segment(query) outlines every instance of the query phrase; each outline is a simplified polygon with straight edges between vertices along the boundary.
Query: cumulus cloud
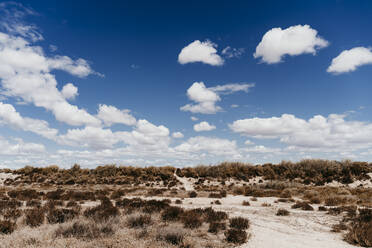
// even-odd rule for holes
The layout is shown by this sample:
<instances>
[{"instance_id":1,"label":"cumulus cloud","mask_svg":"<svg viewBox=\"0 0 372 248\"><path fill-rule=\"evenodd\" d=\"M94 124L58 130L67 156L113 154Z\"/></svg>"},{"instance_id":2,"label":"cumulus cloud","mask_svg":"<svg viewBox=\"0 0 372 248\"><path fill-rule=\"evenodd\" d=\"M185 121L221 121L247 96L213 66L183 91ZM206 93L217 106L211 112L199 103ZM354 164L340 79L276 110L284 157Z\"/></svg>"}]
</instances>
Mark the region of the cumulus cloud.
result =
<instances>
[{"instance_id":1,"label":"cumulus cloud","mask_svg":"<svg viewBox=\"0 0 372 248\"><path fill-rule=\"evenodd\" d=\"M262 118L255 118L238 120L229 125L232 130L243 135L262 139L267 138L274 139L278 139L283 143L288 144L291 150L302 148L306 150L330 151L353 150L366 148L372 145L372 123L356 121L349 121L345 120L346 116L342 115L332 114L327 117L317 115L307 120L302 119L289 114L284 114L280 117Z\"/></svg>"},{"instance_id":2,"label":"cumulus cloud","mask_svg":"<svg viewBox=\"0 0 372 248\"><path fill-rule=\"evenodd\" d=\"M84 59L80 59L74 60L66 56L59 56L49 57L45 55L42 48L33 43L43 38L37 31L37 28L32 25L28 25L22 22L22 18L27 15L33 12L19 4L1 4L0 9L6 13L7 18L1 20L2 30L6 32L0 32L0 79L3 90L2 94L10 97L14 97L20 99L25 103L31 103L38 107L42 107L52 112L57 120L72 125L100 125L100 121L91 115L86 111L68 103L64 95L57 88L57 82L55 76L51 72L56 69L65 71L75 76L82 77L95 73Z\"/></svg>"},{"instance_id":3,"label":"cumulus cloud","mask_svg":"<svg viewBox=\"0 0 372 248\"><path fill-rule=\"evenodd\" d=\"M125 110L120 110L115 107L110 105L101 104L100 103L98 112L97 117L103 121L105 125L110 126L113 124L122 124L131 126L136 124L136 119L130 114L130 110L124 109Z\"/></svg>"},{"instance_id":4,"label":"cumulus cloud","mask_svg":"<svg viewBox=\"0 0 372 248\"><path fill-rule=\"evenodd\" d=\"M187 95L189 99L197 103L195 104L188 104L182 107L181 108L182 111L189 111L193 113L214 114L217 112L222 110L222 108L218 106L216 106L216 102L220 101L221 99L217 93L207 88L203 82L196 82L192 84L192 85L187 91Z\"/></svg>"},{"instance_id":5,"label":"cumulus cloud","mask_svg":"<svg viewBox=\"0 0 372 248\"><path fill-rule=\"evenodd\" d=\"M174 132L172 135L173 138L182 138L185 136L180 132Z\"/></svg>"},{"instance_id":6,"label":"cumulus cloud","mask_svg":"<svg viewBox=\"0 0 372 248\"><path fill-rule=\"evenodd\" d=\"M9 156L10 155L14 155L18 156L34 154L43 153L45 152L45 146L41 144L33 143L29 143L25 142L21 139L15 139L11 142L0 136L0 155L5 155Z\"/></svg>"},{"instance_id":7,"label":"cumulus cloud","mask_svg":"<svg viewBox=\"0 0 372 248\"><path fill-rule=\"evenodd\" d=\"M200 152L205 152L216 155L232 155L235 157L239 157L240 155L237 148L236 141L231 141L226 139L206 137L204 136L196 136L198 137L193 137L189 139L185 142L175 148L176 151L183 152L191 153Z\"/></svg>"},{"instance_id":8,"label":"cumulus cloud","mask_svg":"<svg viewBox=\"0 0 372 248\"><path fill-rule=\"evenodd\" d=\"M178 56L178 62L181 64L185 64L189 63L200 62L214 66L218 66L223 65L224 61L217 53L216 49L217 45L208 40L203 42L199 41L200 40L196 40L183 48Z\"/></svg>"},{"instance_id":9,"label":"cumulus cloud","mask_svg":"<svg viewBox=\"0 0 372 248\"><path fill-rule=\"evenodd\" d=\"M341 52L338 56L332 59L332 64L328 67L327 72L338 74L348 72L354 71L359 67L363 65L370 64L372 64L372 53L371 48L360 47L356 47L349 50L345 50Z\"/></svg>"},{"instance_id":10,"label":"cumulus cloud","mask_svg":"<svg viewBox=\"0 0 372 248\"><path fill-rule=\"evenodd\" d=\"M200 120L196 117L192 116L189 118L193 121L197 121Z\"/></svg>"},{"instance_id":11,"label":"cumulus cloud","mask_svg":"<svg viewBox=\"0 0 372 248\"><path fill-rule=\"evenodd\" d=\"M282 57L286 55L294 56L302 54L311 54L315 55L317 50L328 46L329 42L318 36L317 30L313 29L308 25L296 25L285 29L277 28L273 28L267 32L266 32L261 41L258 45L254 54L254 58L262 58L262 61L269 64L277 63L282 61Z\"/></svg>"},{"instance_id":12,"label":"cumulus cloud","mask_svg":"<svg viewBox=\"0 0 372 248\"><path fill-rule=\"evenodd\" d=\"M71 146L79 146L91 148L97 150L108 149L113 147L121 142L123 142L133 148L133 152L136 149L154 149L168 147L170 142L169 129L162 125L158 126L155 125L146 120L138 120L134 128L131 132L123 131L119 131L113 132L111 129L99 127L89 126L79 129L69 129L67 133L58 137L58 143Z\"/></svg>"},{"instance_id":13,"label":"cumulus cloud","mask_svg":"<svg viewBox=\"0 0 372 248\"><path fill-rule=\"evenodd\" d=\"M194 125L193 128L196 132L206 131L210 131L216 129L216 126L212 125L211 125L207 122L205 121L203 121L199 123Z\"/></svg>"},{"instance_id":14,"label":"cumulus cloud","mask_svg":"<svg viewBox=\"0 0 372 248\"><path fill-rule=\"evenodd\" d=\"M0 101L0 124L4 124L9 126L15 128L26 131L29 131L50 139L55 139L56 135L57 135L58 131L57 129L50 128L48 122L41 120L24 117L21 116L11 104L5 104Z\"/></svg>"},{"instance_id":15,"label":"cumulus cloud","mask_svg":"<svg viewBox=\"0 0 372 248\"><path fill-rule=\"evenodd\" d=\"M67 99L74 99L78 94L78 88L71 83L67 83L69 84L64 85L64 87L63 87L61 92L64 98Z\"/></svg>"},{"instance_id":16,"label":"cumulus cloud","mask_svg":"<svg viewBox=\"0 0 372 248\"><path fill-rule=\"evenodd\" d=\"M203 82L194 82L191 87L187 91L187 95L189 99L195 102L195 104L187 104L179 108L183 111L189 111L193 113L212 114L222 111L221 107L216 105L217 102L221 100L219 94L230 94L235 92L240 91L248 92L249 88L254 87L254 84L241 83L241 84L236 83L223 85L218 85L214 87L207 88Z\"/></svg>"}]
</instances>

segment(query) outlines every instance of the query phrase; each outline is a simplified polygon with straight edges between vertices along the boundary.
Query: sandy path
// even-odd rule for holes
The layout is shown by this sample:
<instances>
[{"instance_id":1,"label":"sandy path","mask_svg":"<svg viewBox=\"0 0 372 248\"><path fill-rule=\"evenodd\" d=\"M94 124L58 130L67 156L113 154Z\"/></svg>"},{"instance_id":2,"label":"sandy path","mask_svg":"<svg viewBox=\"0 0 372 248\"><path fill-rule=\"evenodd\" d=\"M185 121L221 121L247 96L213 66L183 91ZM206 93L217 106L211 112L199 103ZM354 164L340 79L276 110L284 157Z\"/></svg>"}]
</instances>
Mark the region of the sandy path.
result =
<instances>
[{"instance_id":1,"label":"sandy path","mask_svg":"<svg viewBox=\"0 0 372 248\"><path fill-rule=\"evenodd\" d=\"M192 182L187 179L189 178L184 177L180 177L175 174L174 175L178 181L179 181L183 184L183 188L184 187L186 191L193 191L194 189L193 183Z\"/></svg>"},{"instance_id":2,"label":"sandy path","mask_svg":"<svg viewBox=\"0 0 372 248\"><path fill-rule=\"evenodd\" d=\"M290 209L291 203L274 203L275 198L258 198L258 202L250 201L251 206L242 206L242 200L249 200L249 197L239 196L229 196L220 200L222 205L211 205L216 209L224 210L232 216L240 216L248 218L251 222L251 226L249 230L251 236L248 242L239 248L313 248L317 247L322 248L348 248L355 247L343 241L341 234L334 233L330 232L331 225L336 223L339 217L327 215L323 212L315 211L306 211ZM211 206L210 203L213 199L207 198L189 198L184 200L184 207L188 208L205 207ZM287 209L291 212L291 216L276 216L275 214L278 208L283 208ZM272 207L261 207L262 202L272 203Z\"/></svg>"}]
</instances>

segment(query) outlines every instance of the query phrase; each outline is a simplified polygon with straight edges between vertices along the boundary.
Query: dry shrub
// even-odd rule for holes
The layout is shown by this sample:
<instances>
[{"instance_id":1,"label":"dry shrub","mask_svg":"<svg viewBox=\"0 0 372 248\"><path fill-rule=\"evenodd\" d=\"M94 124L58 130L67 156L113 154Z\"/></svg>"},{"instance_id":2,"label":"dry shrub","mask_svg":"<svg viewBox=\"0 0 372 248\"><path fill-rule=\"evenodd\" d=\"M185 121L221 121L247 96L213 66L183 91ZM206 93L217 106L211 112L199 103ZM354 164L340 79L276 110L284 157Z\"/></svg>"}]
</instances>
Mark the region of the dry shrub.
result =
<instances>
[{"instance_id":1,"label":"dry shrub","mask_svg":"<svg viewBox=\"0 0 372 248\"><path fill-rule=\"evenodd\" d=\"M163 221L178 221L182 216L183 212L184 212L182 208L178 207L174 207L173 206L166 208L162 213L161 217Z\"/></svg>"},{"instance_id":2,"label":"dry shrub","mask_svg":"<svg viewBox=\"0 0 372 248\"><path fill-rule=\"evenodd\" d=\"M75 208L79 206L79 205L76 201L73 200L69 201L66 205L66 207L73 208Z\"/></svg>"},{"instance_id":3,"label":"dry shrub","mask_svg":"<svg viewBox=\"0 0 372 248\"><path fill-rule=\"evenodd\" d=\"M228 230L225 233L226 238L227 242L235 243L237 244L241 244L245 243L247 239L247 235L246 231L239 229L232 228Z\"/></svg>"},{"instance_id":4,"label":"dry shrub","mask_svg":"<svg viewBox=\"0 0 372 248\"><path fill-rule=\"evenodd\" d=\"M30 200L26 202L26 206L31 207L40 207L41 205L41 201L39 200Z\"/></svg>"},{"instance_id":5,"label":"dry shrub","mask_svg":"<svg viewBox=\"0 0 372 248\"><path fill-rule=\"evenodd\" d=\"M0 233L4 234L8 234L12 233L15 229L16 228L16 224L13 222L6 220L0 220Z\"/></svg>"},{"instance_id":6,"label":"dry shrub","mask_svg":"<svg viewBox=\"0 0 372 248\"><path fill-rule=\"evenodd\" d=\"M319 206L318 209L318 211L327 211L327 208L324 206Z\"/></svg>"},{"instance_id":7,"label":"dry shrub","mask_svg":"<svg viewBox=\"0 0 372 248\"><path fill-rule=\"evenodd\" d=\"M60 225L56 231L55 230L55 234L56 238L61 236L65 238L69 238L74 237L74 238L90 240L112 235L114 234L114 230L112 226L111 222L107 222L98 226L96 222L88 222L76 221L73 223L69 223L64 225Z\"/></svg>"},{"instance_id":8,"label":"dry shrub","mask_svg":"<svg viewBox=\"0 0 372 248\"><path fill-rule=\"evenodd\" d=\"M151 216L149 215L139 215L135 214L130 216L129 216L127 220L127 223L130 228L136 228L143 227L152 223Z\"/></svg>"},{"instance_id":9,"label":"dry shrub","mask_svg":"<svg viewBox=\"0 0 372 248\"><path fill-rule=\"evenodd\" d=\"M175 204L182 204L182 201L179 199L178 198L175 202Z\"/></svg>"},{"instance_id":10,"label":"dry shrub","mask_svg":"<svg viewBox=\"0 0 372 248\"><path fill-rule=\"evenodd\" d=\"M264 202L266 203L262 203L261 206L264 207L270 207L271 205L271 204Z\"/></svg>"},{"instance_id":11,"label":"dry shrub","mask_svg":"<svg viewBox=\"0 0 372 248\"><path fill-rule=\"evenodd\" d=\"M60 199L67 201L75 200L76 201L85 201L89 200L91 201L95 201L97 198L94 192L90 191L76 191L70 190L63 194Z\"/></svg>"},{"instance_id":12,"label":"dry shrub","mask_svg":"<svg viewBox=\"0 0 372 248\"><path fill-rule=\"evenodd\" d=\"M113 191L110 197L112 199L119 199L123 196L125 195L125 191L123 190L115 190L117 191Z\"/></svg>"},{"instance_id":13,"label":"dry shrub","mask_svg":"<svg viewBox=\"0 0 372 248\"><path fill-rule=\"evenodd\" d=\"M183 212L181 220L184 225L185 228L195 229L201 226L203 222L203 220L199 214L195 211L191 210L190 210Z\"/></svg>"},{"instance_id":14,"label":"dry shrub","mask_svg":"<svg viewBox=\"0 0 372 248\"><path fill-rule=\"evenodd\" d=\"M346 233L345 239L347 242L365 247L371 247L372 245L372 209L359 209L359 215L355 217L352 221L347 234Z\"/></svg>"},{"instance_id":15,"label":"dry shrub","mask_svg":"<svg viewBox=\"0 0 372 248\"><path fill-rule=\"evenodd\" d=\"M250 225L249 219L248 219L241 217L234 217L229 220L230 224L230 228L234 228L242 230L248 229Z\"/></svg>"},{"instance_id":16,"label":"dry shrub","mask_svg":"<svg viewBox=\"0 0 372 248\"><path fill-rule=\"evenodd\" d=\"M22 206L22 202L20 201L14 200L16 199L12 199L10 200L1 200L0 203L0 210L2 210L10 208L17 208L21 206Z\"/></svg>"},{"instance_id":17,"label":"dry shrub","mask_svg":"<svg viewBox=\"0 0 372 248\"><path fill-rule=\"evenodd\" d=\"M36 227L41 225L42 224L43 224L45 216L45 213L43 208L34 208L25 211L25 223L30 226L32 227Z\"/></svg>"},{"instance_id":18,"label":"dry shrub","mask_svg":"<svg viewBox=\"0 0 372 248\"><path fill-rule=\"evenodd\" d=\"M252 201L257 201L257 198L255 197L253 197L249 199Z\"/></svg>"},{"instance_id":19,"label":"dry shrub","mask_svg":"<svg viewBox=\"0 0 372 248\"><path fill-rule=\"evenodd\" d=\"M276 214L278 216L289 216L290 214L290 213L288 210L284 209L279 209Z\"/></svg>"},{"instance_id":20,"label":"dry shrub","mask_svg":"<svg viewBox=\"0 0 372 248\"><path fill-rule=\"evenodd\" d=\"M39 193L35 190L31 189L26 189L22 190L12 190L8 192L8 196L12 198L19 199L17 200L25 201L35 199L39 199L40 197Z\"/></svg>"},{"instance_id":21,"label":"dry shrub","mask_svg":"<svg viewBox=\"0 0 372 248\"><path fill-rule=\"evenodd\" d=\"M62 198L62 195L65 191L61 189L56 189L58 190L48 192L46 193L45 198L49 200L58 200Z\"/></svg>"},{"instance_id":22,"label":"dry shrub","mask_svg":"<svg viewBox=\"0 0 372 248\"><path fill-rule=\"evenodd\" d=\"M194 191L192 191L189 193L189 197L192 198L196 198L198 194Z\"/></svg>"},{"instance_id":23,"label":"dry shrub","mask_svg":"<svg viewBox=\"0 0 372 248\"><path fill-rule=\"evenodd\" d=\"M5 210L4 214L3 212L4 219L8 220L12 220L16 221L22 214L22 211L16 208L12 208L14 209L9 209Z\"/></svg>"},{"instance_id":24,"label":"dry shrub","mask_svg":"<svg viewBox=\"0 0 372 248\"><path fill-rule=\"evenodd\" d=\"M208 232L215 233L217 233L222 230L226 230L226 223L222 222L211 222L209 225L209 227Z\"/></svg>"},{"instance_id":25,"label":"dry shrub","mask_svg":"<svg viewBox=\"0 0 372 248\"><path fill-rule=\"evenodd\" d=\"M207 208L203 210L202 210L204 214L205 218L205 221L209 223L213 222L217 222L225 220L228 218L228 214L222 211L216 211L211 208Z\"/></svg>"},{"instance_id":26,"label":"dry shrub","mask_svg":"<svg viewBox=\"0 0 372 248\"><path fill-rule=\"evenodd\" d=\"M49 209L49 210L47 214L47 218L48 222L52 224L59 223L63 223L67 221L71 220L78 216L79 214L80 213L75 210L71 209L58 209L54 208L56 209Z\"/></svg>"},{"instance_id":27,"label":"dry shrub","mask_svg":"<svg viewBox=\"0 0 372 248\"><path fill-rule=\"evenodd\" d=\"M306 211L313 211L314 209L310 204L306 202L301 202L299 201L297 202L293 205L290 207L293 209L297 209L299 208Z\"/></svg>"},{"instance_id":28,"label":"dry shrub","mask_svg":"<svg viewBox=\"0 0 372 248\"><path fill-rule=\"evenodd\" d=\"M332 196L334 197L329 197L325 199L325 205L328 206L335 206L342 205L348 203L349 200L348 197L336 196Z\"/></svg>"},{"instance_id":29,"label":"dry shrub","mask_svg":"<svg viewBox=\"0 0 372 248\"><path fill-rule=\"evenodd\" d=\"M176 245L182 245L184 241L185 233L182 229L169 227L167 228L163 228L159 230L156 236L157 241L158 240L165 241L171 244Z\"/></svg>"},{"instance_id":30,"label":"dry shrub","mask_svg":"<svg viewBox=\"0 0 372 248\"><path fill-rule=\"evenodd\" d=\"M248 201L243 201L242 204L244 206L250 206L250 202Z\"/></svg>"},{"instance_id":31,"label":"dry shrub","mask_svg":"<svg viewBox=\"0 0 372 248\"><path fill-rule=\"evenodd\" d=\"M100 205L96 206L97 207L90 208L84 211L84 216L88 218L91 218L97 221L101 222L109 219L110 218L118 216L120 212L118 208L114 206L108 198L103 198Z\"/></svg>"},{"instance_id":32,"label":"dry shrub","mask_svg":"<svg viewBox=\"0 0 372 248\"><path fill-rule=\"evenodd\" d=\"M344 230L347 230L347 225L344 223L340 223L338 224L332 225L332 229L331 230L332 232L336 232L336 233L340 232Z\"/></svg>"}]
</instances>

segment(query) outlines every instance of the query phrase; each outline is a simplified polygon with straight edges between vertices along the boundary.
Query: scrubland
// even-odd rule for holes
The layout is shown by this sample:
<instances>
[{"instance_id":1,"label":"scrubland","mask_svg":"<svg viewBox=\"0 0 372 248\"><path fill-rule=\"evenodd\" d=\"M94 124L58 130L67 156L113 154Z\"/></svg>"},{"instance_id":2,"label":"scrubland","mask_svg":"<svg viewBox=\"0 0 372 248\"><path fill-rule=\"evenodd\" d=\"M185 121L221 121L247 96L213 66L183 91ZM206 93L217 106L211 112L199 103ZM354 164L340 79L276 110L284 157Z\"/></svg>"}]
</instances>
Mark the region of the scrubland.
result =
<instances>
[{"instance_id":1,"label":"scrubland","mask_svg":"<svg viewBox=\"0 0 372 248\"><path fill-rule=\"evenodd\" d=\"M52 165L44 168L26 167L16 170L3 169L0 173L0 247L191 247L300 247L372 247L372 164L363 162L316 160L304 160L298 163L286 162L275 164L254 165L227 162L212 166L199 166L187 168L163 167L154 167L142 168L110 165L100 166L94 169L84 169L77 165L65 170Z\"/></svg>"}]
</instances>

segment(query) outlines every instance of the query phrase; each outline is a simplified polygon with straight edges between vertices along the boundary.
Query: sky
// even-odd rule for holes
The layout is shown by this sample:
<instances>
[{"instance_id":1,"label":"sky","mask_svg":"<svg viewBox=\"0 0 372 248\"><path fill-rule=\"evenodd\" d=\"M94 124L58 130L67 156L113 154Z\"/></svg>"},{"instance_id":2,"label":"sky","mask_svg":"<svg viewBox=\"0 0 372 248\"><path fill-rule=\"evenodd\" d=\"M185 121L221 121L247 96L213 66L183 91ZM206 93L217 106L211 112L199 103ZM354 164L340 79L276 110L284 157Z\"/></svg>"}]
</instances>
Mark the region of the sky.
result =
<instances>
[{"instance_id":1,"label":"sky","mask_svg":"<svg viewBox=\"0 0 372 248\"><path fill-rule=\"evenodd\" d=\"M67 168L76 163L89 168L107 164L142 166L158 166L171 165L177 167L214 164L224 161L237 161L255 164L276 163L285 160L297 161L310 158L344 160L372 161L372 83L372 37L369 32L372 21L372 1L113 1L32 1L0 2L0 168L19 168L27 165L36 166L58 165Z\"/></svg>"}]
</instances>

